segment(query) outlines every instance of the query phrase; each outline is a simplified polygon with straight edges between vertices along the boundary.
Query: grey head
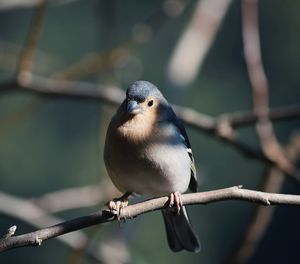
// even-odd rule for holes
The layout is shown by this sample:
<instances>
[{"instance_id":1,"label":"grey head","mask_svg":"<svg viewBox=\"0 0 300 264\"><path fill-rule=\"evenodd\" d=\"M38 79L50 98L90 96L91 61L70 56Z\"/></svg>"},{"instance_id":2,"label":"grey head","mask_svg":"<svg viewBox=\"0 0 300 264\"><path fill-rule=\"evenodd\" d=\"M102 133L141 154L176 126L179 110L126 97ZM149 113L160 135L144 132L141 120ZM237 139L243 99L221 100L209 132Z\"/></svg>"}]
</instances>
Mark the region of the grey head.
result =
<instances>
[{"instance_id":1,"label":"grey head","mask_svg":"<svg viewBox=\"0 0 300 264\"><path fill-rule=\"evenodd\" d=\"M151 108L152 104L153 104L160 107L164 105L165 106L169 105L168 104L166 100L162 94L157 87L153 84L147 81L140 80L138 81L133 82L135 83L130 84L126 92L127 108L127 112L131 114L137 114L142 112L145 110L145 106L142 106L146 104Z\"/></svg>"},{"instance_id":2,"label":"grey head","mask_svg":"<svg viewBox=\"0 0 300 264\"><path fill-rule=\"evenodd\" d=\"M127 99L134 100L138 102L144 102L147 98L151 97L155 97L160 100L165 100L162 94L156 86L150 82L141 80L137 81L133 82L135 83L130 84L127 90L126 95Z\"/></svg>"}]
</instances>

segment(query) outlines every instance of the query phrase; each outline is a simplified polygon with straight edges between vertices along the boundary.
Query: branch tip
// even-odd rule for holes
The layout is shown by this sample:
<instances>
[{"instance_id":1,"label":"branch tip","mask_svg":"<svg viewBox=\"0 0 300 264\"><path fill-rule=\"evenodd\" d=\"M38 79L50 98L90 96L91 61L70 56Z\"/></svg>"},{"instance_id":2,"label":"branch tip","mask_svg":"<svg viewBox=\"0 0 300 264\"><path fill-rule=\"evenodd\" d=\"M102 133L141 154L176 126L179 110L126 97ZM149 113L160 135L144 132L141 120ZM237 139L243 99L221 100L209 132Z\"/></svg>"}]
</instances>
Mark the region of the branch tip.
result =
<instances>
[{"instance_id":1,"label":"branch tip","mask_svg":"<svg viewBox=\"0 0 300 264\"><path fill-rule=\"evenodd\" d=\"M267 197L266 201L266 205L271 205L271 203Z\"/></svg>"},{"instance_id":2,"label":"branch tip","mask_svg":"<svg viewBox=\"0 0 300 264\"><path fill-rule=\"evenodd\" d=\"M35 244L39 246L41 246L41 245L43 241L42 239L37 236L36 236L35 240Z\"/></svg>"},{"instance_id":3,"label":"branch tip","mask_svg":"<svg viewBox=\"0 0 300 264\"><path fill-rule=\"evenodd\" d=\"M3 235L2 239L5 239L10 237L14 235L17 229L17 227L18 226L15 225L11 226L11 227L7 229L6 233Z\"/></svg>"}]
</instances>

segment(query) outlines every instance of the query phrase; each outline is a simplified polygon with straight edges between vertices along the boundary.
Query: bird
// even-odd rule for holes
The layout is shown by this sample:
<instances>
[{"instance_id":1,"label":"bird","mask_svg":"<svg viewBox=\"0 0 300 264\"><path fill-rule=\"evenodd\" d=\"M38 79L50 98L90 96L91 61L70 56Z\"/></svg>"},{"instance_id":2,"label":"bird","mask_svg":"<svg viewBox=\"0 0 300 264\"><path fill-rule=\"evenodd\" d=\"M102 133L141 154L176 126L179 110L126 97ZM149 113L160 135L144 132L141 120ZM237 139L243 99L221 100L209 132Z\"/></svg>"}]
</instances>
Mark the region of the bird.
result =
<instances>
[{"instance_id":1,"label":"bird","mask_svg":"<svg viewBox=\"0 0 300 264\"><path fill-rule=\"evenodd\" d=\"M108 207L112 210L119 210L127 206L129 197L133 194L155 197L164 196L169 196L169 203L170 207L162 210L169 247L174 252L185 250L196 253L200 251L200 242L192 227L186 208L182 205L181 194L189 189L193 192L197 191L198 184L193 154L186 131L182 123L177 117L167 100L155 85L148 81L138 80L129 85L126 92L126 97L119 107L109 123L106 135L104 150L104 162L108 173L113 183L120 192L125 193L120 197L108 202Z\"/></svg>"}]
</instances>

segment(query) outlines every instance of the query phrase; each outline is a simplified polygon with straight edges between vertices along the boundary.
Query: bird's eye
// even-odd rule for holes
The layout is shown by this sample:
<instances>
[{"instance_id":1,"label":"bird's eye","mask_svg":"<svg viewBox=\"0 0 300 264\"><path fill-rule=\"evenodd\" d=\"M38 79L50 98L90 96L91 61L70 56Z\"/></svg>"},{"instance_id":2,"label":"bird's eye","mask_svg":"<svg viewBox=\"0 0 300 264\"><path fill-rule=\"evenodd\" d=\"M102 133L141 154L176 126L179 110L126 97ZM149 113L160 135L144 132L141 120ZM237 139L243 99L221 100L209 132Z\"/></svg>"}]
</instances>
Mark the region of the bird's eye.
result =
<instances>
[{"instance_id":1,"label":"bird's eye","mask_svg":"<svg viewBox=\"0 0 300 264\"><path fill-rule=\"evenodd\" d=\"M150 107L153 106L153 100L149 100L148 103L149 108Z\"/></svg>"}]
</instances>

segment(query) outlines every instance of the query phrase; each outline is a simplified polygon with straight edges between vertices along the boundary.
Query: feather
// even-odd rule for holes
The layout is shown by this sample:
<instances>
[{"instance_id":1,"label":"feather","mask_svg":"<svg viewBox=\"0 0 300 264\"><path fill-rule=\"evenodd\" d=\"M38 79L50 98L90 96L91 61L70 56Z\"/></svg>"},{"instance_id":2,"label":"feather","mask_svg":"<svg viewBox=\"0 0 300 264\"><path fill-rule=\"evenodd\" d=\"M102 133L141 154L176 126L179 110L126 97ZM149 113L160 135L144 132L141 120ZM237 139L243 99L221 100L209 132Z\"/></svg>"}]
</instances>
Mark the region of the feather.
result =
<instances>
[{"instance_id":1,"label":"feather","mask_svg":"<svg viewBox=\"0 0 300 264\"><path fill-rule=\"evenodd\" d=\"M195 253L199 252L201 248L199 240L193 231L191 225L186 209L182 207L180 214L175 213L170 209L162 210L163 217L165 225L169 246L172 251L176 252L180 251L184 249L191 252L195 252Z\"/></svg>"},{"instance_id":2,"label":"feather","mask_svg":"<svg viewBox=\"0 0 300 264\"><path fill-rule=\"evenodd\" d=\"M168 107L165 107L168 109L168 113L169 119L168 121L173 123L178 129L181 134L180 133L180 137L184 140L183 141L186 147L186 151L187 151L191 160L191 177L190 181L189 188L192 192L197 192L198 183L197 178L196 169L193 155L190 142L187 135L185 128L182 123L177 117L171 106L168 105Z\"/></svg>"}]
</instances>

